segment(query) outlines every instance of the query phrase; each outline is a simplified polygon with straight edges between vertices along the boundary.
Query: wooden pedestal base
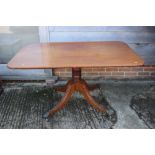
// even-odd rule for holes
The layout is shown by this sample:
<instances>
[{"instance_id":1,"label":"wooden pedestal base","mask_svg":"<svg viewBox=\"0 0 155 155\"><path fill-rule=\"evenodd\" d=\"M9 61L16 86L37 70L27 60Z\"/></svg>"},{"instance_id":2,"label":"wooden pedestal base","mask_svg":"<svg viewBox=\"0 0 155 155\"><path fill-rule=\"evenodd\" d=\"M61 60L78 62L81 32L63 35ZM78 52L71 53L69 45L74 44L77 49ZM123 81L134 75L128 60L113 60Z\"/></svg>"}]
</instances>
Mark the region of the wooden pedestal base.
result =
<instances>
[{"instance_id":1,"label":"wooden pedestal base","mask_svg":"<svg viewBox=\"0 0 155 155\"><path fill-rule=\"evenodd\" d=\"M52 109L46 114L45 113L44 117L48 117L51 116L63 108L68 104L68 102L72 95L75 91L79 91L84 97L90 105L96 109L97 111L102 112L106 112L106 111L105 107L104 107L96 102L91 96L89 92L89 90L93 90L96 89L96 86L88 86L88 85L85 80L81 79L81 69L79 68L73 68L72 71L72 79L68 81L66 85L65 86L60 88L56 88L57 91L65 92L66 93L65 95L59 103Z\"/></svg>"}]
</instances>

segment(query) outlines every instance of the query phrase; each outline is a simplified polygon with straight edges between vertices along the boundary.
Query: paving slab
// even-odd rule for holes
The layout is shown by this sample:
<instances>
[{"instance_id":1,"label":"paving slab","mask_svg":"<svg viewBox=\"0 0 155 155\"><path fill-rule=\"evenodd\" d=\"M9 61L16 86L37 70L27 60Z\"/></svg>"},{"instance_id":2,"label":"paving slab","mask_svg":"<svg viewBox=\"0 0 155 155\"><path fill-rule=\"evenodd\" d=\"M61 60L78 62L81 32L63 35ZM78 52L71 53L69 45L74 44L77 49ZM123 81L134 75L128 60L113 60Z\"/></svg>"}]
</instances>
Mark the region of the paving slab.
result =
<instances>
[{"instance_id":1,"label":"paving slab","mask_svg":"<svg viewBox=\"0 0 155 155\"><path fill-rule=\"evenodd\" d=\"M108 102L102 94L102 90L97 90L92 93L93 97L107 108L107 113L102 113L98 112L89 105L83 98L79 93L74 94L68 105L62 110L47 120L43 119L43 114L45 113L57 104L61 99L65 95L62 93L58 93L52 88L40 83L33 84L12 83L14 84L6 84L4 87L4 91L0 97L0 128L6 128L11 129L9 128L22 129L80 129L91 129L104 128L108 129L113 127L117 120L116 112L108 103Z\"/></svg>"},{"instance_id":2,"label":"paving slab","mask_svg":"<svg viewBox=\"0 0 155 155\"><path fill-rule=\"evenodd\" d=\"M110 117L106 117L106 115L102 115L92 109L86 102L79 94L75 94L72 99L71 104L62 111L56 114L50 121L46 121L41 118L42 114L47 111L53 106L54 106L63 94L51 95L54 94L53 89L49 89L44 82L17 83L6 83L4 86L4 92L6 95L4 98L3 92L0 98L0 127L3 128L49 128L47 129L56 128L101 128L128 129L145 129L149 128L143 120L139 118L137 114L130 106L131 101L132 97L137 94L146 92L151 86L155 85L155 81L137 81L127 80L123 81L115 80L98 80L97 83L99 83L102 89L92 92L92 94L97 100L101 100L105 98L108 104ZM66 83L62 81L56 83L53 87ZM97 82L91 81L87 82L95 84ZM30 97L30 94L33 94L33 97ZM55 100L55 102L51 102L51 100ZM12 123L15 121L17 123Z\"/></svg>"}]
</instances>

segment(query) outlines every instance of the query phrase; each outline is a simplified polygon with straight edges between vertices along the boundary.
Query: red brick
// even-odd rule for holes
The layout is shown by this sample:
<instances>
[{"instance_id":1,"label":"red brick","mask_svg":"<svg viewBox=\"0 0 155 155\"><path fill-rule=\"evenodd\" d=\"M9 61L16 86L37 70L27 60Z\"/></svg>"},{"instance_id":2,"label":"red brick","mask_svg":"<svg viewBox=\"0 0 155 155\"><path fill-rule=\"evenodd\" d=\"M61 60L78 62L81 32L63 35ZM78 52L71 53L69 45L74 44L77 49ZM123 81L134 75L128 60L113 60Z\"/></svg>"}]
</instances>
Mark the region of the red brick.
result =
<instances>
[{"instance_id":1,"label":"red brick","mask_svg":"<svg viewBox=\"0 0 155 155\"><path fill-rule=\"evenodd\" d=\"M109 76L113 73L109 72L99 72L99 75L107 76L108 75Z\"/></svg>"},{"instance_id":2,"label":"red brick","mask_svg":"<svg viewBox=\"0 0 155 155\"><path fill-rule=\"evenodd\" d=\"M97 76L99 74L95 72L89 73L90 72L82 74L85 76Z\"/></svg>"},{"instance_id":3,"label":"red brick","mask_svg":"<svg viewBox=\"0 0 155 155\"><path fill-rule=\"evenodd\" d=\"M144 71L155 71L155 67L144 67Z\"/></svg>"},{"instance_id":4,"label":"red brick","mask_svg":"<svg viewBox=\"0 0 155 155\"><path fill-rule=\"evenodd\" d=\"M141 76L149 76L149 72L138 72L138 75Z\"/></svg>"},{"instance_id":5,"label":"red brick","mask_svg":"<svg viewBox=\"0 0 155 155\"><path fill-rule=\"evenodd\" d=\"M82 77L90 78L94 79L100 77L98 78L111 79L116 79L133 78L154 78L155 76L155 66L145 66L143 67L102 67L86 68L82 68ZM71 77L71 68L61 68L57 69L53 69L53 74L61 78L62 79L67 79Z\"/></svg>"},{"instance_id":6,"label":"red brick","mask_svg":"<svg viewBox=\"0 0 155 155\"><path fill-rule=\"evenodd\" d=\"M124 72L112 72L112 77L113 75L116 76L114 75L119 76L124 76Z\"/></svg>"},{"instance_id":7,"label":"red brick","mask_svg":"<svg viewBox=\"0 0 155 155\"><path fill-rule=\"evenodd\" d=\"M62 73L60 72L59 76L64 77L71 77L72 76L71 73Z\"/></svg>"},{"instance_id":8,"label":"red brick","mask_svg":"<svg viewBox=\"0 0 155 155\"><path fill-rule=\"evenodd\" d=\"M66 69L64 68L58 68L53 70L56 72L66 72Z\"/></svg>"},{"instance_id":9,"label":"red brick","mask_svg":"<svg viewBox=\"0 0 155 155\"><path fill-rule=\"evenodd\" d=\"M106 67L106 71L118 71L118 67Z\"/></svg>"},{"instance_id":10,"label":"red brick","mask_svg":"<svg viewBox=\"0 0 155 155\"><path fill-rule=\"evenodd\" d=\"M70 68L66 68L65 71L67 72L71 72L73 70Z\"/></svg>"},{"instance_id":11,"label":"red brick","mask_svg":"<svg viewBox=\"0 0 155 155\"><path fill-rule=\"evenodd\" d=\"M56 72L54 73L59 72L59 70L53 69L53 72Z\"/></svg>"},{"instance_id":12,"label":"red brick","mask_svg":"<svg viewBox=\"0 0 155 155\"><path fill-rule=\"evenodd\" d=\"M105 67L95 67L91 69L94 71L98 71L96 72L105 71Z\"/></svg>"},{"instance_id":13,"label":"red brick","mask_svg":"<svg viewBox=\"0 0 155 155\"><path fill-rule=\"evenodd\" d=\"M127 71L131 71L131 67L119 67L118 70L120 71L124 71L122 72Z\"/></svg>"},{"instance_id":14,"label":"red brick","mask_svg":"<svg viewBox=\"0 0 155 155\"><path fill-rule=\"evenodd\" d=\"M82 72L92 72L92 68L82 68Z\"/></svg>"},{"instance_id":15,"label":"red brick","mask_svg":"<svg viewBox=\"0 0 155 155\"><path fill-rule=\"evenodd\" d=\"M131 71L143 71L143 67L133 67L132 66Z\"/></svg>"},{"instance_id":16,"label":"red brick","mask_svg":"<svg viewBox=\"0 0 155 155\"><path fill-rule=\"evenodd\" d=\"M59 72L54 72L55 77L56 76L59 76L60 75Z\"/></svg>"},{"instance_id":17,"label":"red brick","mask_svg":"<svg viewBox=\"0 0 155 155\"><path fill-rule=\"evenodd\" d=\"M129 75L124 77L127 79L135 79L139 76L133 75Z\"/></svg>"},{"instance_id":18,"label":"red brick","mask_svg":"<svg viewBox=\"0 0 155 155\"><path fill-rule=\"evenodd\" d=\"M61 74L60 73L59 71L55 70L53 70L53 73L57 75Z\"/></svg>"},{"instance_id":19,"label":"red brick","mask_svg":"<svg viewBox=\"0 0 155 155\"><path fill-rule=\"evenodd\" d=\"M136 72L125 72L125 76L135 76L139 73Z\"/></svg>"}]
</instances>

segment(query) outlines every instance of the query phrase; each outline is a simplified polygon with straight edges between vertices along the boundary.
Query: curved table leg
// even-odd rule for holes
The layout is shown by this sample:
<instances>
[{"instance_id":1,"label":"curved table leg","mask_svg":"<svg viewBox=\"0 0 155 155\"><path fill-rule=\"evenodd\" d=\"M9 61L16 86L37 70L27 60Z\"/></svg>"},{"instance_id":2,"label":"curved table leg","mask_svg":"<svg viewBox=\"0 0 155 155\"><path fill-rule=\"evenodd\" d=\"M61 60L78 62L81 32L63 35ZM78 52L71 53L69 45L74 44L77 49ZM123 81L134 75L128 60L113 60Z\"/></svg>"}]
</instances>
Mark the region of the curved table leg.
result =
<instances>
[{"instance_id":1,"label":"curved table leg","mask_svg":"<svg viewBox=\"0 0 155 155\"><path fill-rule=\"evenodd\" d=\"M92 106L98 111L102 112L106 112L106 108L103 106L99 104L94 100L90 94L88 89L86 85L84 84L86 83L80 83L79 88L80 93L81 91L81 95L82 93L84 97L91 106Z\"/></svg>"},{"instance_id":2,"label":"curved table leg","mask_svg":"<svg viewBox=\"0 0 155 155\"><path fill-rule=\"evenodd\" d=\"M68 102L74 91L74 88L72 84L69 84L67 88L66 93L65 95L57 105L46 114L45 113L44 118L46 118L54 114L64 108L68 103Z\"/></svg>"}]
</instances>

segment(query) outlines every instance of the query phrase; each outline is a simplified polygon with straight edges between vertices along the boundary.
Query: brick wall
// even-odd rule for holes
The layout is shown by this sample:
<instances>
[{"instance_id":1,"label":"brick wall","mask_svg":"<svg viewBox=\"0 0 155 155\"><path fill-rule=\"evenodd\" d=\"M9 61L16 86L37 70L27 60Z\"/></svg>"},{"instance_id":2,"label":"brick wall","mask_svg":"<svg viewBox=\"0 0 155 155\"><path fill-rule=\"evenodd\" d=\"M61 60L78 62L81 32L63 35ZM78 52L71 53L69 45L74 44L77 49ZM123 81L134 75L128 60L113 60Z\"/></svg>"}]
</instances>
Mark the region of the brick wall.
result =
<instances>
[{"instance_id":1,"label":"brick wall","mask_svg":"<svg viewBox=\"0 0 155 155\"><path fill-rule=\"evenodd\" d=\"M154 66L150 66L136 67L103 67L87 68L83 68L82 70L82 74L83 78L88 79L98 78L105 79L155 79L155 64ZM58 76L61 79L67 79L71 77L71 69L67 68L63 68L65 69L54 69L54 75Z\"/></svg>"}]
</instances>

